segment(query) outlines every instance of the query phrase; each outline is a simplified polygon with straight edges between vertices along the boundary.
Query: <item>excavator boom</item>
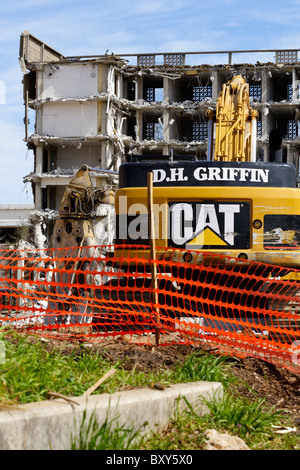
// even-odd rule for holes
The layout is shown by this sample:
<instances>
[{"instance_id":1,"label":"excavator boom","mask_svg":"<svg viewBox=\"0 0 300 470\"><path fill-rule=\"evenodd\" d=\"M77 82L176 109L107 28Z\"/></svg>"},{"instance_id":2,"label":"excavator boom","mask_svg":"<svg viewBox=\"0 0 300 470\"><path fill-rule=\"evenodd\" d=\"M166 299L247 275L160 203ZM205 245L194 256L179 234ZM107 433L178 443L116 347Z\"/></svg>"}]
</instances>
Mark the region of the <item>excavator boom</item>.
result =
<instances>
[{"instance_id":1,"label":"excavator boom","mask_svg":"<svg viewBox=\"0 0 300 470\"><path fill-rule=\"evenodd\" d=\"M240 76L236 76L230 81L224 84L218 98L217 103L215 116L213 110L208 110L207 115L211 121L215 118L216 126L215 145L214 160L219 161L255 161L256 145L256 127L257 111L250 107L249 98L249 84Z\"/></svg>"}]
</instances>

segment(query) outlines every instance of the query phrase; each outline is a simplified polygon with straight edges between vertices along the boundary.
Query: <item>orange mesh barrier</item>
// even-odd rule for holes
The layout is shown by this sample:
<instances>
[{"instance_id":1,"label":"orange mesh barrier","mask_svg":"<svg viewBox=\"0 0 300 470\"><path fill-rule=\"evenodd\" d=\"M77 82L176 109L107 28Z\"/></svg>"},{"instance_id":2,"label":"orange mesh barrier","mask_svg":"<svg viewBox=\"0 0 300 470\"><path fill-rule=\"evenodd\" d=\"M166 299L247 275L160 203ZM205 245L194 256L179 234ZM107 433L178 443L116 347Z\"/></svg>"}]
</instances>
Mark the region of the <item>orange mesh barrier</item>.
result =
<instances>
[{"instance_id":1,"label":"orange mesh barrier","mask_svg":"<svg viewBox=\"0 0 300 470\"><path fill-rule=\"evenodd\" d=\"M63 338L101 339L107 336L131 335L134 340L144 344L153 344L156 328L160 329L160 344L188 343L200 345L238 356L254 356L300 373L300 331L299 306L300 284L297 280L300 271L198 251L188 252L176 249L157 249L157 279L156 300L151 294L151 264L146 255L150 247L122 245L40 250L0 250L0 327L10 326L32 333Z\"/></svg>"}]
</instances>

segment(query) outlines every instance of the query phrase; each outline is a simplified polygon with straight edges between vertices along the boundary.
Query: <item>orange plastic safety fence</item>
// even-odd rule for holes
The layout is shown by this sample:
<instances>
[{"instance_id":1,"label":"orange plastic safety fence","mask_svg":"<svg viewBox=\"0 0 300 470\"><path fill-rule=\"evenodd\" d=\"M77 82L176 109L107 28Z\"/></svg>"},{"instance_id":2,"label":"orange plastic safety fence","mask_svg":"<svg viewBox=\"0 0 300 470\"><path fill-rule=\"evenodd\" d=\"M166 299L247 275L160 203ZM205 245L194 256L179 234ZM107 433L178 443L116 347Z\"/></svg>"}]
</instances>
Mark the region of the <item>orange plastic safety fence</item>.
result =
<instances>
[{"instance_id":1,"label":"orange plastic safety fence","mask_svg":"<svg viewBox=\"0 0 300 470\"><path fill-rule=\"evenodd\" d=\"M118 335L129 335L142 344L153 344L156 328L161 331L160 344L199 344L238 356L254 356L285 367L300 373L300 319L299 315L300 299L300 272L294 269L285 268L198 251L189 252L170 248L157 248L156 268L157 288L152 289L151 263L149 259L149 247L119 245L73 248L36 250L0 250L0 327L10 326L30 332L63 338L81 337L89 340Z\"/></svg>"}]
</instances>

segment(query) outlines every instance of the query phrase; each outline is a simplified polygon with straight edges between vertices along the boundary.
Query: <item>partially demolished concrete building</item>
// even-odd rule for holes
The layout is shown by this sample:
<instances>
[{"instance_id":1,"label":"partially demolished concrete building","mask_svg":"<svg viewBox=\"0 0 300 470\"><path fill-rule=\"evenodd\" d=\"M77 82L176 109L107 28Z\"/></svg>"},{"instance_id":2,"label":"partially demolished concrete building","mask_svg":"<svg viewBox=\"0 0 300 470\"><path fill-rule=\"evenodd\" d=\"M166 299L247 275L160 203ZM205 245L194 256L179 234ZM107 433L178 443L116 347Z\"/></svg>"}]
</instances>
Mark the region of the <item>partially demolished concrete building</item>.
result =
<instances>
[{"instance_id":1,"label":"partially demolished concrete building","mask_svg":"<svg viewBox=\"0 0 300 470\"><path fill-rule=\"evenodd\" d=\"M297 50L274 50L274 60L270 62L235 63L232 56L243 51L222 52L227 62L219 65L187 65L188 59L203 61L204 53L174 53L127 55L106 54L97 56L65 57L25 31L21 36L19 61L23 72L25 115L25 141L34 154L34 172L24 178L25 182L31 182L34 196L35 210L32 214L32 221L35 226L36 244L45 246L50 237L54 219L67 184L78 168L85 164L93 168L116 170L126 157L137 155L170 155L185 158L207 159L208 147L214 143L208 141L208 123L206 112L208 108L215 108L217 98L223 84L236 74L245 76L250 86L251 106L259 112L257 127L257 159L269 161L269 135L272 129L278 129L282 136L282 153L284 162L293 162L299 170L300 137L299 132L300 101L299 97L300 69ZM113 239L113 205L103 204L98 208L95 230L99 243L111 243ZM118 183L117 176L96 173L93 177L94 184L105 189L115 189ZM29 136L28 117L29 110L35 110L35 131ZM272 51L250 51L255 59L255 54Z\"/></svg>"}]
</instances>

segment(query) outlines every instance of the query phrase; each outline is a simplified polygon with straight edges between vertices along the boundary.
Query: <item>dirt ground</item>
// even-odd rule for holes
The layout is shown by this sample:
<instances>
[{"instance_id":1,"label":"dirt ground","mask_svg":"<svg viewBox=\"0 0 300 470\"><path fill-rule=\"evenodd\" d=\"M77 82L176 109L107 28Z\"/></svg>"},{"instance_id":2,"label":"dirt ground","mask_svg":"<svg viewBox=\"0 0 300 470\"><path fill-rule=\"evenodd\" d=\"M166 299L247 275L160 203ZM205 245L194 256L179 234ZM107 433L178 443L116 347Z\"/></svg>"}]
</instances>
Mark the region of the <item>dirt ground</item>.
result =
<instances>
[{"instance_id":1,"label":"dirt ground","mask_svg":"<svg viewBox=\"0 0 300 470\"><path fill-rule=\"evenodd\" d=\"M237 384L232 386L239 395L249 399L263 398L267 407L275 406L278 411L284 409L300 425L300 376L282 367L279 367L259 359L249 357L244 359L238 358L233 358L233 374L239 379ZM189 354L201 350L201 348L187 345L175 345L161 346L141 345L122 337L112 338L108 337L100 342L89 343L85 346L92 350L101 352L105 358L114 364L119 360L126 370L132 370L133 366L137 370L148 372L172 367L179 362L183 362ZM77 341L67 341L48 338L44 344L46 348L59 350L65 354L68 354L75 350L82 351L82 345Z\"/></svg>"}]
</instances>

